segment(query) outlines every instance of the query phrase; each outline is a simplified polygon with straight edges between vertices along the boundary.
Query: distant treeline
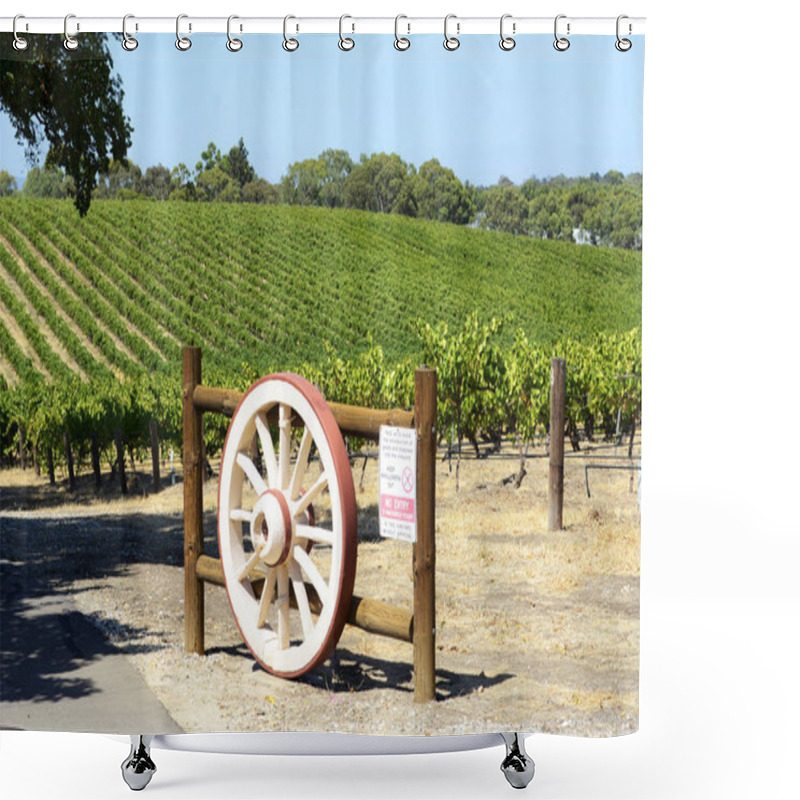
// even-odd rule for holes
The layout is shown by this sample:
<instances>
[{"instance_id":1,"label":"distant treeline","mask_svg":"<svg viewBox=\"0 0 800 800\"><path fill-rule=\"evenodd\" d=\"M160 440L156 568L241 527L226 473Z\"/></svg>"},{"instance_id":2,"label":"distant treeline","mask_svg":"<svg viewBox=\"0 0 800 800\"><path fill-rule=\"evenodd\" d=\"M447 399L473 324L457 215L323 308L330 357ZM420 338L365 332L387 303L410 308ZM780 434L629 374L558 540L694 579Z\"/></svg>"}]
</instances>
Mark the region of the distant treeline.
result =
<instances>
[{"instance_id":1,"label":"distant treeline","mask_svg":"<svg viewBox=\"0 0 800 800\"><path fill-rule=\"evenodd\" d=\"M452 170L433 158L417 167L394 153L363 155L355 162L345 150L327 149L316 158L291 163L279 183L271 183L256 174L242 139L225 154L212 141L192 169L182 162L171 169L161 164L144 169L129 161L111 161L107 174L101 174L92 198L163 200L194 202L239 202L352 208L382 213L393 213L535 237L631 249L642 249L642 175L634 172L626 176L617 171L572 178L529 179L517 186L504 176L494 186L478 186L460 180ZM74 183L61 168L50 166L47 159L44 168L34 167L28 174L20 194L30 197L62 198L74 196ZM16 180L5 171L0 171L0 196L17 193Z\"/></svg>"}]
</instances>

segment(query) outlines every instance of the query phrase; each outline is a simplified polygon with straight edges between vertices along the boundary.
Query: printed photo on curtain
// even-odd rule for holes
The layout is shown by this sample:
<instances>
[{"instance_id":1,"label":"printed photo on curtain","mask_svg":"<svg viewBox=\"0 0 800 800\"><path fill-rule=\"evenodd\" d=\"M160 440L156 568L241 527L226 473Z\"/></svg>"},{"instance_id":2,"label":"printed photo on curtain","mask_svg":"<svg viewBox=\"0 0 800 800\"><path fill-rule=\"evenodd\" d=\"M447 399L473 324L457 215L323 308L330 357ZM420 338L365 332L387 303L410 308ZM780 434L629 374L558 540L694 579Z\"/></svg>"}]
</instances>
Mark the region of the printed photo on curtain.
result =
<instances>
[{"instance_id":1,"label":"printed photo on curtain","mask_svg":"<svg viewBox=\"0 0 800 800\"><path fill-rule=\"evenodd\" d=\"M177 33L55 34L0 34L0 718L3 728L124 733L287 731L430 735L524 731L605 737L638 729L639 572L642 412L642 116L644 36L624 47L614 35L497 37L419 34L298 34L289 19L282 35L192 34L178 24Z\"/></svg>"}]
</instances>

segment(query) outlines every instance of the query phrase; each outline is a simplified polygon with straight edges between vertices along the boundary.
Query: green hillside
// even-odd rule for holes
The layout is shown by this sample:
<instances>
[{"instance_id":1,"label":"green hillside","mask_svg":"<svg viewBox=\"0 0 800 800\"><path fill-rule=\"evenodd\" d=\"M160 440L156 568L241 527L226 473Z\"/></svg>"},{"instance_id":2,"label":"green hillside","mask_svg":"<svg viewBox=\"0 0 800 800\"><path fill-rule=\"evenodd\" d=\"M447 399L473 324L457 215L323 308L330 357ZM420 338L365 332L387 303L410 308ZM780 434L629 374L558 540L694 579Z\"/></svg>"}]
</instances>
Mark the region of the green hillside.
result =
<instances>
[{"instance_id":1,"label":"green hillside","mask_svg":"<svg viewBox=\"0 0 800 800\"><path fill-rule=\"evenodd\" d=\"M0 199L0 374L13 384L33 370L54 378L73 372L87 376L107 374L128 375L180 364L180 346L190 343L204 347L204 362L228 367L247 361L257 370L321 360L326 340L345 358L366 350L368 335L383 348L388 362L418 353L419 341L411 326L415 319L461 325L469 312L476 310L481 318L507 317L509 342L514 330L523 329L531 340L547 343L566 336L582 339L600 331L623 332L641 325L641 253L573 245L375 213L310 207L97 200L81 219L70 201Z\"/></svg>"}]
</instances>

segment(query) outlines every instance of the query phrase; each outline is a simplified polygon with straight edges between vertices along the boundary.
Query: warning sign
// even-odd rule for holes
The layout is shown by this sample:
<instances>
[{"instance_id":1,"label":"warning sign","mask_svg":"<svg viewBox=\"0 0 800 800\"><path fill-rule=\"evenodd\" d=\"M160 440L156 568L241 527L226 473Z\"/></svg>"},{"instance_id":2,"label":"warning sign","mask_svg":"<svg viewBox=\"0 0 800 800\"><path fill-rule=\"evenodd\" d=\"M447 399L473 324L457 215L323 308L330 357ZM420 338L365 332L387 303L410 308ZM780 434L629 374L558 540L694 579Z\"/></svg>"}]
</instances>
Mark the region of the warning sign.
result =
<instances>
[{"instance_id":1,"label":"warning sign","mask_svg":"<svg viewBox=\"0 0 800 800\"><path fill-rule=\"evenodd\" d=\"M381 426L379 448L379 526L381 536L416 543L416 433L415 429L385 426Z\"/></svg>"}]
</instances>

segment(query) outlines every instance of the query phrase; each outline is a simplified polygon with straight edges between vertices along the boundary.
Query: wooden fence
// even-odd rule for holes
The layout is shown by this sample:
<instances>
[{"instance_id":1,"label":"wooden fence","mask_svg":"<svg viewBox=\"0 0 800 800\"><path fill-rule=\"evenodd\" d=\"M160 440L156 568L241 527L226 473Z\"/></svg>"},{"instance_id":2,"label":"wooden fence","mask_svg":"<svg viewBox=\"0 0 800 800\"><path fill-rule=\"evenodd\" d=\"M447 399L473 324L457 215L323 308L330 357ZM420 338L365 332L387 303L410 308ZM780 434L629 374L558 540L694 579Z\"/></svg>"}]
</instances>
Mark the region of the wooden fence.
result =
<instances>
[{"instance_id":1,"label":"wooden fence","mask_svg":"<svg viewBox=\"0 0 800 800\"><path fill-rule=\"evenodd\" d=\"M417 435L417 541L413 546L413 610L388 604L379 600L353 595L347 622L368 632L413 643L415 702L435 700L435 479L437 400L435 370L422 367L415 372L415 406L413 411L400 409L378 410L333 403L329 406L343 434L378 441L381 425L415 428ZM184 552L185 580L185 648L188 653L204 654L204 583L225 586L221 562L204 554L203 519L204 448L203 437L203 414L211 412L232 416L244 394L233 390L201 385L201 348L185 347L183 353Z\"/></svg>"}]
</instances>

